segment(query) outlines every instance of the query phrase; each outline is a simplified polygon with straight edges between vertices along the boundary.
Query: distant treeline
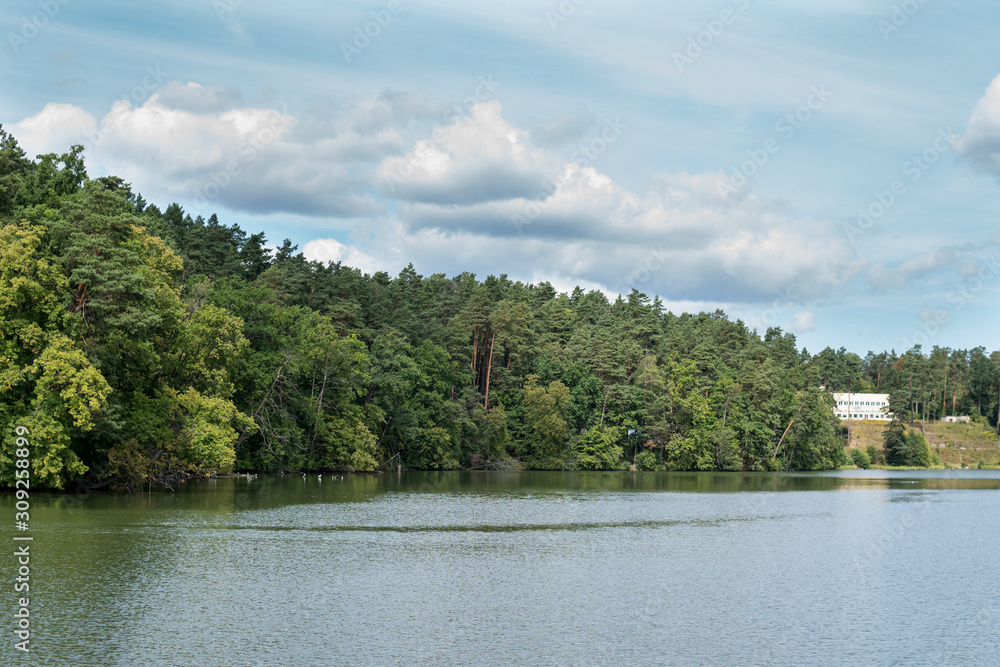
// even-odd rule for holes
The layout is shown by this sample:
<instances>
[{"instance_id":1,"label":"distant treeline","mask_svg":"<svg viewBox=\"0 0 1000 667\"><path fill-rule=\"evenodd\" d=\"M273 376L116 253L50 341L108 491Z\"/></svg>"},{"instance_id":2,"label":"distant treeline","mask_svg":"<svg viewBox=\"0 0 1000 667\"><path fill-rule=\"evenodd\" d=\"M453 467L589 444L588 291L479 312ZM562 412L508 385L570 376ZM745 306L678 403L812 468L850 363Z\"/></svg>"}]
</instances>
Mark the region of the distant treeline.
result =
<instances>
[{"instance_id":1,"label":"distant treeline","mask_svg":"<svg viewBox=\"0 0 1000 667\"><path fill-rule=\"evenodd\" d=\"M88 178L79 148L30 160L0 128L0 486L12 485L15 424L29 426L34 483L59 489L75 483L136 485L210 471L255 470L514 469L816 470L846 464L843 433L828 390L891 392L918 416L933 419L947 413L982 415L996 425L1000 353L976 349L858 355L829 348L814 356L797 348L794 336L771 327L761 336L721 312L674 315L637 290L610 302L600 291L559 293L549 284L514 283L504 275L479 279L473 274L419 276L410 265L397 276L308 261L289 241L268 253L265 236L190 215L174 203L161 212L117 177Z\"/></svg>"}]
</instances>

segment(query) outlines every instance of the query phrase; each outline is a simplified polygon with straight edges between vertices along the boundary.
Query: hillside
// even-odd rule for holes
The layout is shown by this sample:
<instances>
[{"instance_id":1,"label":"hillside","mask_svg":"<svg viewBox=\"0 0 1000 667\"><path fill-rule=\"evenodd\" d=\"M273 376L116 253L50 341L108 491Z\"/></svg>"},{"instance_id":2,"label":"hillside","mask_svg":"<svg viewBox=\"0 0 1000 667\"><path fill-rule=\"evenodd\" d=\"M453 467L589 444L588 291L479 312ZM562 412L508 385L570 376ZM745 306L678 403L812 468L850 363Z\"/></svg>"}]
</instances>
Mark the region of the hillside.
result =
<instances>
[{"instance_id":1,"label":"hillside","mask_svg":"<svg viewBox=\"0 0 1000 667\"><path fill-rule=\"evenodd\" d=\"M937 423L928 422L924 428L924 434L931 448L932 453L938 456L943 465L955 467L961 465L976 466L981 459L984 465L996 466L1000 464L1000 449L995 432L981 424ZM867 448L871 444L881 449L883 442L882 435L889 423L864 422L851 424L851 447ZM920 430L920 421L915 421L914 426L916 430Z\"/></svg>"}]
</instances>

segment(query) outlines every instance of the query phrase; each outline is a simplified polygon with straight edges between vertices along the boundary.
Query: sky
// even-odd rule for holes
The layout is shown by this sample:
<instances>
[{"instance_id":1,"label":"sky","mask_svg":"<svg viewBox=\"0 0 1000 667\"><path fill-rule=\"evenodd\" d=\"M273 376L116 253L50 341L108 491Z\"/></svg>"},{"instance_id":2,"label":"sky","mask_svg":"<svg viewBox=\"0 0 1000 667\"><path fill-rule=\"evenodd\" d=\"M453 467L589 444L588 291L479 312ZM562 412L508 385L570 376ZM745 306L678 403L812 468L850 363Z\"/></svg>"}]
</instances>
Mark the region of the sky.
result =
<instances>
[{"instance_id":1,"label":"sky","mask_svg":"<svg viewBox=\"0 0 1000 667\"><path fill-rule=\"evenodd\" d=\"M858 352L940 347L996 349L1000 309L1000 8L994 1L886 0L716 0L711 2L571 0L506 0L502 2L241 0L7 0L0 8L0 122L31 156L83 146L90 176L119 175L161 209L176 201L189 213L264 232L272 245L290 238L309 258L395 274L411 262L419 273L499 275L526 282L550 281L557 289L657 295L673 313L722 310L759 331L778 326L814 354L827 346Z\"/></svg>"}]
</instances>

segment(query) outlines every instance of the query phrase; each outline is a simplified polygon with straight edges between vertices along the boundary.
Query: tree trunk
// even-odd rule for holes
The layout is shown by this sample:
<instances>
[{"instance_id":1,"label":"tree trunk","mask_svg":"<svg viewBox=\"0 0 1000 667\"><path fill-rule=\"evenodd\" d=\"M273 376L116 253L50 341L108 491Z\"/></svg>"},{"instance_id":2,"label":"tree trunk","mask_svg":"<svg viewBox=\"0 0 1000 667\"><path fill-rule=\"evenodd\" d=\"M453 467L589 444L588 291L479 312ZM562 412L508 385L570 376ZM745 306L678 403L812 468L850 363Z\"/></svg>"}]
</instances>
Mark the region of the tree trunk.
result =
<instances>
[{"instance_id":1,"label":"tree trunk","mask_svg":"<svg viewBox=\"0 0 1000 667\"><path fill-rule=\"evenodd\" d=\"M485 382L484 409L488 412L488 406L489 386L494 342L495 344L496 333L494 333L490 343L488 362L487 366Z\"/></svg>"},{"instance_id":2,"label":"tree trunk","mask_svg":"<svg viewBox=\"0 0 1000 667\"><path fill-rule=\"evenodd\" d=\"M777 454L781 447L786 436L788 431L794 422L794 417L788 425L785 430L779 441L779 442L771 459L776 458ZM804 408L804 403L802 403L796 412L796 416L801 410L803 406Z\"/></svg>"},{"instance_id":3,"label":"tree trunk","mask_svg":"<svg viewBox=\"0 0 1000 667\"><path fill-rule=\"evenodd\" d=\"M922 405L923 417L921 427L921 433L925 435L926 433L925 428L927 415L927 411L926 398L922 401Z\"/></svg>"},{"instance_id":4,"label":"tree trunk","mask_svg":"<svg viewBox=\"0 0 1000 667\"><path fill-rule=\"evenodd\" d=\"M912 374L909 380L909 409L910 413L909 424L912 428L913 422L914 403L913 400L912 376Z\"/></svg>"},{"instance_id":5,"label":"tree trunk","mask_svg":"<svg viewBox=\"0 0 1000 667\"><path fill-rule=\"evenodd\" d=\"M936 404L936 396L937 392L936 385L936 378L934 378L932 387L932 392L930 396L930 400ZM933 420L933 416L932 414L932 418Z\"/></svg>"},{"instance_id":6,"label":"tree trunk","mask_svg":"<svg viewBox=\"0 0 1000 667\"><path fill-rule=\"evenodd\" d=\"M474 330L474 338L472 359L471 364L471 368L473 373L473 377L475 378L476 372L476 360L478 352L478 348L479 330L477 326Z\"/></svg>"},{"instance_id":7,"label":"tree trunk","mask_svg":"<svg viewBox=\"0 0 1000 667\"><path fill-rule=\"evenodd\" d=\"M944 385L942 393L942 417L947 414L946 405L947 382L948 374L946 365L945 370L945 374Z\"/></svg>"},{"instance_id":8,"label":"tree trunk","mask_svg":"<svg viewBox=\"0 0 1000 667\"><path fill-rule=\"evenodd\" d=\"M380 436L376 445L376 449L381 446L389 425L393 417L390 415L387 420Z\"/></svg>"},{"instance_id":9,"label":"tree trunk","mask_svg":"<svg viewBox=\"0 0 1000 667\"><path fill-rule=\"evenodd\" d=\"M285 366L291 359L290 355L282 364L279 368L271 384L251 418L257 424L259 414L264 406L278 382ZM244 428L241 433L234 447L234 451L238 452L240 447L249 434L249 428Z\"/></svg>"}]
</instances>

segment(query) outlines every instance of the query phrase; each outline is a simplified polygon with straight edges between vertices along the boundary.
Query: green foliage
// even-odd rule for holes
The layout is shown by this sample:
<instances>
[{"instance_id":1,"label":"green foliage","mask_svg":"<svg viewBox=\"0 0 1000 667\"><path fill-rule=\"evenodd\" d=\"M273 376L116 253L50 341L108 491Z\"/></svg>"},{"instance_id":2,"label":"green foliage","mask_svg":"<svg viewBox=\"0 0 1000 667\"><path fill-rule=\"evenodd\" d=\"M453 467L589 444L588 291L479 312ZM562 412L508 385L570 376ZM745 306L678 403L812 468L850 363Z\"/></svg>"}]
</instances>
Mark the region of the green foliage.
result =
<instances>
[{"instance_id":1,"label":"green foliage","mask_svg":"<svg viewBox=\"0 0 1000 667\"><path fill-rule=\"evenodd\" d=\"M859 469L868 469L872 465L872 461L866 450L858 449L854 449L852 452L852 461Z\"/></svg>"},{"instance_id":2,"label":"green foliage","mask_svg":"<svg viewBox=\"0 0 1000 667\"><path fill-rule=\"evenodd\" d=\"M843 445L837 436L833 422L829 417L833 410L834 403L830 394L811 387L799 393L795 398L799 405L787 436L786 453L784 457L786 469L817 470L836 468L846 464L847 460Z\"/></svg>"},{"instance_id":3,"label":"green foliage","mask_svg":"<svg viewBox=\"0 0 1000 667\"><path fill-rule=\"evenodd\" d=\"M920 467L929 467L931 464L931 455L928 443L924 436L916 430L910 430L905 436L909 453L909 457L905 465Z\"/></svg>"},{"instance_id":4,"label":"green foliage","mask_svg":"<svg viewBox=\"0 0 1000 667\"><path fill-rule=\"evenodd\" d=\"M885 460L887 464L895 466L929 467L932 461L929 445L922 434L914 430L909 429L900 421L893 421L884 434L885 444Z\"/></svg>"},{"instance_id":5,"label":"green foliage","mask_svg":"<svg viewBox=\"0 0 1000 667\"><path fill-rule=\"evenodd\" d=\"M10 486L14 478L13 437L8 437L16 424L29 427L32 440L32 475L38 485L61 488L88 470L73 447L73 439L94 428L96 416L105 405L112 388L84 352L63 330L73 333L72 320L64 311L65 302L58 294L67 285L54 263L43 256L41 248L46 234L44 228L23 222L18 225L8 225L0 229L0 357L3 363L0 373L0 425L4 430L4 445L0 453L0 484Z\"/></svg>"},{"instance_id":6,"label":"green foliage","mask_svg":"<svg viewBox=\"0 0 1000 667\"><path fill-rule=\"evenodd\" d=\"M409 449L407 461L412 466L423 469L445 469L458 467L458 460L454 453L455 447L447 430L441 427L431 427L420 429Z\"/></svg>"},{"instance_id":7,"label":"green foliage","mask_svg":"<svg viewBox=\"0 0 1000 667\"><path fill-rule=\"evenodd\" d=\"M598 425L590 429L580 437L577 443L577 468L584 470L614 470L622 467L623 448L619 444L623 434L621 427Z\"/></svg>"},{"instance_id":8,"label":"green foliage","mask_svg":"<svg viewBox=\"0 0 1000 667\"><path fill-rule=\"evenodd\" d=\"M883 434L884 444L884 457L887 464L897 466L904 466L909 464L911 455L906 437L906 428L905 423L899 420L893 420Z\"/></svg>"},{"instance_id":9,"label":"green foliage","mask_svg":"<svg viewBox=\"0 0 1000 667\"><path fill-rule=\"evenodd\" d=\"M651 471L661 469L660 463L654 453L649 450L644 450L637 455L635 459L635 466L637 470L644 471Z\"/></svg>"},{"instance_id":10,"label":"green foliage","mask_svg":"<svg viewBox=\"0 0 1000 667\"><path fill-rule=\"evenodd\" d=\"M543 469L562 469L567 466L568 448L567 410L570 394L569 389L561 382L557 380L550 383L548 388L538 386L536 376L529 375L523 392L525 408L525 437L518 452L531 462L533 466Z\"/></svg>"},{"instance_id":11,"label":"green foliage","mask_svg":"<svg viewBox=\"0 0 1000 667\"><path fill-rule=\"evenodd\" d=\"M869 459L870 463L876 465L885 464L884 450L877 447L873 444L867 446L866 453Z\"/></svg>"}]
</instances>

